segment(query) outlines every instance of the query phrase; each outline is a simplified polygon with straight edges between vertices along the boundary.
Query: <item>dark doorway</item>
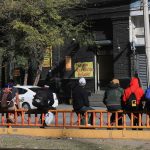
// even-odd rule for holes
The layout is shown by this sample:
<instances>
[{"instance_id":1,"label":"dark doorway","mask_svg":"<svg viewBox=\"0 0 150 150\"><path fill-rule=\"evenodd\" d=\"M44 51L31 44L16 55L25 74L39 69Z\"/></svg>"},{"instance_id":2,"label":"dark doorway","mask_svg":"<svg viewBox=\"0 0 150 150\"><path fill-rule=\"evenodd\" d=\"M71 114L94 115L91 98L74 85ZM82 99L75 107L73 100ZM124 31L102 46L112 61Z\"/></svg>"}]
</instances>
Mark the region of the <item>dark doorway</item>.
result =
<instances>
[{"instance_id":1,"label":"dark doorway","mask_svg":"<svg viewBox=\"0 0 150 150\"><path fill-rule=\"evenodd\" d=\"M98 56L98 58L97 63L98 61L98 68L99 66L98 70L99 70L98 72L99 86L101 90L104 89L113 77L113 56L111 55L102 55Z\"/></svg>"}]
</instances>

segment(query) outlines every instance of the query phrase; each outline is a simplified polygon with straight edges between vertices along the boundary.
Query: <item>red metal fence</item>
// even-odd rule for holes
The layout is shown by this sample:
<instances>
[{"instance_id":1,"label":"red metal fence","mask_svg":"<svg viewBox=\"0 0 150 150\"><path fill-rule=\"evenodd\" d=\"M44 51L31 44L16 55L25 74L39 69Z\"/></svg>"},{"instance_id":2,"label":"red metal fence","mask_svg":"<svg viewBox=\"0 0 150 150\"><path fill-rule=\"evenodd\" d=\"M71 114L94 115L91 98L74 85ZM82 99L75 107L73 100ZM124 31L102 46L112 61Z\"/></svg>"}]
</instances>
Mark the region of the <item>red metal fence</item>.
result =
<instances>
[{"instance_id":1,"label":"red metal fence","mask_svg":"<svg viewBox=\"0 0 150 150\"><path fill-rule=\"evenodd\" d=\"M150 128L150 113L146 113L139 112L133 113L129 113L121 111L113 112L109 112L105 110L91 110L87 112L86 112L84 116L78 115L74 112L71 110L49 110L49 111L54 113L54 117L52 122L51 123L48 127L59 128L96 128L103 129L112 128L116 129L135 128L141 129L146 128ZM7 127L11 126L22 127L42 127L44 123L44 118L46 111L34 110L28 110L6 111L2 111L1 109L0 114L0 126ZM93 117L92 123L90 126L88 123L88 115L92 113ZM111 114L115 112L115 119L112 123L111 121ZM82 120L85 116L85 124L81 124L81 118ZM138 121L135 127L134 123L134 119L135 119L138 118ZM118 125L118 120L122 119L122 125ZM11 122L7 119L11 116L11 120L13 120L13 122L9 123ZM122 114L122 116L119 115Z\"/></svg>"}]
</instances>

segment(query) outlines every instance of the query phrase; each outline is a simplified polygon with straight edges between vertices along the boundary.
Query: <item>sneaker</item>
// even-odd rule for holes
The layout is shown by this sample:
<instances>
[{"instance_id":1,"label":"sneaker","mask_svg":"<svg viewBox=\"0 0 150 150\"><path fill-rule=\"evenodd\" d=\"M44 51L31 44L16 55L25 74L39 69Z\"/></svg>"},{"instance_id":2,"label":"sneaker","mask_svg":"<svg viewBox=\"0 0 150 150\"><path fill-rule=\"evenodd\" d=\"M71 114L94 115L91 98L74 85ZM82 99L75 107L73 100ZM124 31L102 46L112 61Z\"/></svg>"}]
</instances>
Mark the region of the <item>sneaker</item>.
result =
<instances>
[{"instance_id":1,"label":"sneaker","mask_svg":"<svg viewBox=\"0 0 150 150\"><path fill-rule=\"evenodd\" d=\"M91 124L87 124L89 126L93 126Z\"/></svg>"}]
</instances>

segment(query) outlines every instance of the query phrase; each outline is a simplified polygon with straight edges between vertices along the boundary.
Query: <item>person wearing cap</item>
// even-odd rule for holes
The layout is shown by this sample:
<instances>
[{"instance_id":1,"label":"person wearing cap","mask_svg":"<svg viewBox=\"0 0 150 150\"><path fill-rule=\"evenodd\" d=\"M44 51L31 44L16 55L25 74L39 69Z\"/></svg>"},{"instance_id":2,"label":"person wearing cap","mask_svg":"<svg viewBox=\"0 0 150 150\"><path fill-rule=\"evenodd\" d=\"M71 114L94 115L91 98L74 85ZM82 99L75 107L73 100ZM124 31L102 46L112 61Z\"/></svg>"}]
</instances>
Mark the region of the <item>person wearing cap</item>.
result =
<instances>
[{"instance_id":1,"label":"person wearing cap","mask_svg":"<svg viewBox=\"0 0 150 150\"><path fill-rule=\"evenodd\" d=\"M110 111L117 111L122 109L122 96L124 91L123 88L120 87L120 83L118 79L113 79L108 86L108 87L105 92L103 102L106 106L109 112ZM122 113L118 113L118 125L122 125ZM112 113L110 120L112 124L115 120L115 113Z\"/></svg>"},{"instance_id":2,"label":"person wearing cap","mask_svg":"<svg viewBox=\"0 0 150 150\"><path fill-rule=\"evenodd\" d=\"M86 89L85 88L86 82L85 78L80 78L78 82L78 86L77 84L73 89L72 97L73 99L73 107L74 111L78 114L80 113L82 117L81 122L81 124L85 124L85 122L84 113L89 110L94 110L92 109L94 108L90 107L89 102L88 93ZM90 114L88 122L88 124L92 124L93 120L93 116L94 115Z\"/></svg>"}]
</instances>

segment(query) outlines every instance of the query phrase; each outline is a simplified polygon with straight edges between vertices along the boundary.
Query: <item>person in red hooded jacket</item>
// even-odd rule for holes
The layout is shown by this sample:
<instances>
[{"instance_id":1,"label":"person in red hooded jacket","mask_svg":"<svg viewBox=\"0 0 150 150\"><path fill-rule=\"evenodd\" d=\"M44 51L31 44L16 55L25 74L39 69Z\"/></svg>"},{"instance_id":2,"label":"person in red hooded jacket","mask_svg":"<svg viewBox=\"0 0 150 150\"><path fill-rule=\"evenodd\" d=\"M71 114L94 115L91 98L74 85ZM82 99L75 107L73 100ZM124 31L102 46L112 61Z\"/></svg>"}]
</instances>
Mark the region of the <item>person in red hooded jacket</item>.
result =
<instances>
[{"instance_id":1,"label":"person in red hooded jacket","mask_svg":"<svg viewBox=\"0 0 150 150\"><path fill-rule=\"evenodd\" d=\"M141 88L139 80L137 77L132 77L130 82L130 86L124 90L123 98L123 102L125 109L125 110L130 111L136 111L141 110L142 106L141 105L141 100L143 99L144 95L144 90ZM136 105L135 107L129 106L127 104L131 94L132 94L133 92L136 98ZM137 113L134 113L134 125L137 125L138 124L139 116ZM128 114L130 118L131 118L131 114Z\"/></svg>"}]
</instances>

